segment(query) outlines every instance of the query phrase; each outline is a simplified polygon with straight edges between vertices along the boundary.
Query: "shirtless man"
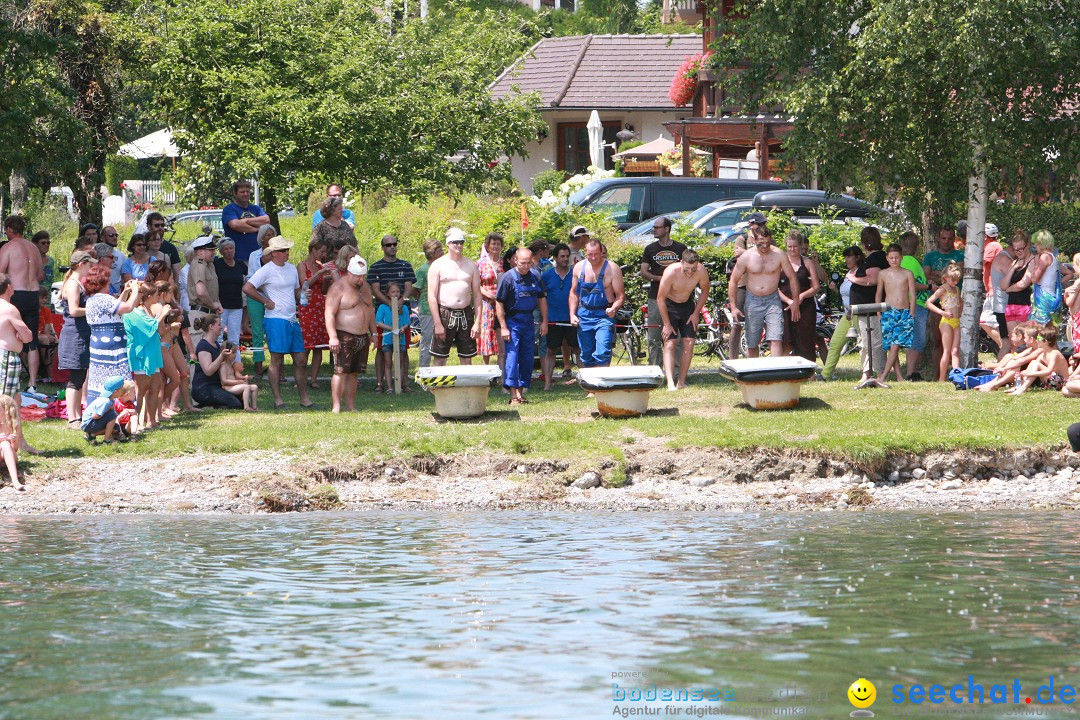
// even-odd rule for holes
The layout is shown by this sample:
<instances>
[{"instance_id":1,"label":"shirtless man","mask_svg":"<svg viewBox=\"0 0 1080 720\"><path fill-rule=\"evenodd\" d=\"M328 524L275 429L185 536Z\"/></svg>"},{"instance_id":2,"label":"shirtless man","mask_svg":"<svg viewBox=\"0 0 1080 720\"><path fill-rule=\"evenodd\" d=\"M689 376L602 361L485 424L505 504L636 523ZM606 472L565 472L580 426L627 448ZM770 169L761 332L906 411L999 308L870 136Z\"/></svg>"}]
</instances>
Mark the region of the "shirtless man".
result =
<instances>
[{"instance_id":1,"label":"shirtless man","mask_svg":"<svg viewBox=\"0 0 1080 720\"><path fill-rule=\"evenodd\" d=\"M700 313L706 302L710 289L708 272L700 262L697 252L687 249L682 252L680 261L671 264L663 272L657 294L657 305L662 324L661 334L664 342L663 351L663 361L668 391L686 388L686 378L691 361ZM675 380L675 348L677 339L681 339L681 356L677 384ZM697 302L692 299L695 287L699 290Z\"/></svg>"},{"instance_id":2,"label":"shirtless man","mask_svg":"<svg viewBox=\"0 0 1080 720\"><path fill-rule=\"evenodd\" d=\"M585 259L575 264L569 299L570 321L573 326L578 328L581 367L604 367L609 366L615 337L614 316L624 302L624 284L621 270L618 265L607 261L603 244L599 240L591 239L584 245Z\"/></svg>"},{"instance_id":3,"label":"shirtless man","mask_svg":"<svg viewBox=\"0 0 1080 720\"><path fill-rule=\"evenodd\" d=\"M477 353L477 340L479 333L479 323L475 323L474 300L480 298L480 277L477 264L462 254L466 235L458 228L451 228L447 234L448 254L433 261L429 269L427 283L428 304L431 309L434 328L434 335L430 351L433 366L446 366L451 347L456 347L460 363L468 366Z\"/></svg>"},{"instance_id":4,"label":"shirtless man","mask_svg":"<svg viewBox=\"0 0 1080 720\"><path fill-rule=\"evenodd\" d=\"M357 255L349 261L347 272L330 287L325 300L325 320L334 367L331 385L333 413L340 413L343 398L347 412L354 412L360 366L367 357L371 338L376 329L371 290L366 281L367 263Z\"/></svg>"},{"instance_id":5,"label":"shirtless man","mask_svg":"<svg viewBox=\"0 0 1080 720\"><path fill-rule=\"evenodd\" d=\"M16 402L20 402L20 378L22 367L20 356L24 343L29 343L34 335L23 320L19 311L10 301L14 292L14 287L9 275L0 272L0 393L14 397ZM36 454L38 452L27 444L20 427L17 447L22 451Z\"/></svg>"},{"instance_id":6,"label":"shirtless man","mask_svg":"<svg viewBox=\"0 0 1080 720\"><path fill-rule=\"evenodd\" d=\"M876 294L876 303L884 302L890 307L882 313L881 322L882 329L881 333L883 349L888 352L885 365L878 377L879 383L885 383L890 370L894 369L899 383L903 378L900 370L899 355L900 348L911 348L914 335L914 318L916 311L916 294L914 274L909 270L900 266L904 256L901 246L897 244L890 244L887 250L887 259L889 267L880 271L878 275Z\"/></svg>"},{"instance_id":7,"label":"shirtless man","mask_svg":"<svg viewBox=\"0 0 1080 720\"><path fill-rule=\"evenodd\" d=\"M35 392L40 359L37 332L39 325L40 302L39 297L40 282L44 277L41 254L38 248L24 237L25 219L17 215L6 218L4 230L8 240L0 250L0 272L8 275L14 292L9 302L17 308L24 324L30 329L32 337L26 340L27 363L29 374L29 392Z\"/></svg>"},{"instance_id":8,"label":"shirtless man","mask_svg":"<svg viewBox=\"0 0 1080 720\"><path fill-rule=\"evenodd\" d=\"M757 237L766 226L767 220L763 213L755 212L746 218L748 224L747 231L737 237L733 245L733 258L736 262L748 249L752 249L756 243ZM743 328L741 324L733 324L729 337L729 357L736 360L739 356L741 345L741 336ZM736 295L737 304L741 312L745 312L746 287L744 278L741 285L737 288ZM728 266L733 268L733 264Z\"/></svg>"},{"instance_id":9,"label":"shirtless man","mask_svg":"<svg viewBox=\"0 0 1080 720\"><path fill-rule=\"evenodd\" d=\"M790 284L792 298L798 298L800 293L798 280L785 252L774 246L771 231L765 226L758 232L755 247L747 250L739 258L731 274L728 288L730 309L733 317L737 320L745 317L748 357L758 357L763 328L771 347L771 354L775 357L782 356L784 323L783 305L778 292L778 285L781 272L787 277ZM737 306L736 298L738 285L744 274L747 278L745 313ZM794 323L800 318L798 302L789 302L790 317Z\"/></svg>"}]
</instances>

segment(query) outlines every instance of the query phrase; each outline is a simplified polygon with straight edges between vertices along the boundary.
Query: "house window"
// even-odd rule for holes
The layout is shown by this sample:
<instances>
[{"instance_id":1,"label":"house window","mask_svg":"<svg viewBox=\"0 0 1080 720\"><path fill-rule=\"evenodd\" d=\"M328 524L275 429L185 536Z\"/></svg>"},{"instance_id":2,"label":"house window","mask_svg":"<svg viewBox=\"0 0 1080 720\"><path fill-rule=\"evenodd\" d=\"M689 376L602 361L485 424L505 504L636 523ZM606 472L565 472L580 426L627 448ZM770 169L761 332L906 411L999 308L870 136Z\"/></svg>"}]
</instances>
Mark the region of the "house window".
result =
<instances>
[{"instance_id":1,"label":"house window","mask_svg":"<svg viewBox=\"0 0 1080 720\"><path fill-rule=\"evenodd\" d=\"M558 152L557 161L559 169L571 175L584 173L590 164L588 131L585 121L576 123L558 123L557 128ZM616 133L623 127L621 121L604 121L603 143L617 143ZM614 151L611 147L604 147L605 169L614 169L612 157Z\"/></svg>"}]
</instances>

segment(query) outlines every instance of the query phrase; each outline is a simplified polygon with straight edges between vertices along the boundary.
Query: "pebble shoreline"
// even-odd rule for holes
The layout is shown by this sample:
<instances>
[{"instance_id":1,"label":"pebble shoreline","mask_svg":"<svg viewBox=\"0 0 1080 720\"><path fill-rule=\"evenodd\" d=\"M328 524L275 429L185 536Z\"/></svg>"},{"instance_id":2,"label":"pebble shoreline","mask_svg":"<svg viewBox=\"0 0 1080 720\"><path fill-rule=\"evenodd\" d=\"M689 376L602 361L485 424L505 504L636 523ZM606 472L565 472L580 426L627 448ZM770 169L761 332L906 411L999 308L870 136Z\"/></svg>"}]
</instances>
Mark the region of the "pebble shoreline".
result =
<instances>
[{"instance_id":1,"label":"pebble shoreline","mask_svg":"<svg viewBox=\"0 0 1080 720\"><path fill-rule=\"evenodd\" d=\"M625 462L607 459L597 463L486 455L427 457L372 461L356 459L316 468L284 456L269 454L187 455L166 460L74 461L48 474L26 476L27 490L20 493L7 484L0 488L0 514L207 513L255 514L276 511L345 510L427 510L450 511L508 509L635 511L677 510L766 511L1063 509L1080 508L1080 456L1063 449L1002 452L965 450L890 456L874 468L803 451L764 450L732 452L710 448L674 448L643 442L621 448Z\"/></svg>"}]
</instances>

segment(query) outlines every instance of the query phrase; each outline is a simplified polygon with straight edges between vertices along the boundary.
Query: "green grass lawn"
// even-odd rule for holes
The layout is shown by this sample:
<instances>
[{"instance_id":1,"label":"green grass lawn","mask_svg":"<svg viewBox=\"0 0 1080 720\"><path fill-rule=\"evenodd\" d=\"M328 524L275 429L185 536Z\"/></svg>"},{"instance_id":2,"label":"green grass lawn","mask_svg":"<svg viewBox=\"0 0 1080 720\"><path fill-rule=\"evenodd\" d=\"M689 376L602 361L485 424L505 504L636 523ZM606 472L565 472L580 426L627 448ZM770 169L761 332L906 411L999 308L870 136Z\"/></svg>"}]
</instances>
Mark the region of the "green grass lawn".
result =
<instances>
[{"instance_id":1,"label":"green grass lawn","mask_svg":"<svg viewBox=\"0 0 1080 720\"><path fill-rule=\"evenodd\" d=\"M919 452L937 449L998 449L1061 446L1068 425L1080 418L1080 403L1051 392L1033 391L1020 398L953 389L950 383L904 383L889 389L854 390L857 357L847 357L838 381L805 383L799 408L788 411L753 411L743 404L739 389L714 373L716 365L696 364L691 389L675 393L653 392L649 414L641 418L617 420L595 417L596 405L579 388L560 385L549 393L536 386L529 394L531 403L511 409L500 389L491 389L487 414L477 420L457 422L436 418L432 396L420 390L398 396L373 394L371 376L362 380L357 414L330 414L328 367L323 366L323 388L311 393L320 411L300 411L295 387L285 385L286 410L274 412L268 386L260 389L261 414L209 410L199 415L182 415L136 442L117 446L89 446L78 432L64 428L62 421L27 422L26 433L31 444L46 452L43 456L21 458L30 472L47 472L66 458L167 457L196 452L231 453L254 450L278 452L321 464L339 458L404 456L487 452L517 454L524 458L621 457L621 448L648 436L674 447L795 448L871 463L891 451Z\"/></svg>"}]
</instances>

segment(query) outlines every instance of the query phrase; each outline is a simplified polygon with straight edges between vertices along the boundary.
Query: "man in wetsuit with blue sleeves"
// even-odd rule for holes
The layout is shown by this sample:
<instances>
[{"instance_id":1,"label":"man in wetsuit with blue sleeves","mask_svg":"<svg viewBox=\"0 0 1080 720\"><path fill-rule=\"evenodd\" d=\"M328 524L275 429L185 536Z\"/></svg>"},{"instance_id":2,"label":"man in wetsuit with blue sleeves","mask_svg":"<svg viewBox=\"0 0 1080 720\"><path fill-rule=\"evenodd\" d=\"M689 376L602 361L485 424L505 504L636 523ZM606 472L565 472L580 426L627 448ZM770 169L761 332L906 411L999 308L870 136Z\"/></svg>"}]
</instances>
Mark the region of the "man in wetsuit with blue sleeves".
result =
<instances>
[{"instance_id":1,"label":"man in wetsuit with blue sleeves","mask_svg":"<svg viewBox=\"0 0 1080 720\"><path fill-rule=\"evenodd\" d=\"M547 332L547 305L543 288L538 271L532 267L533 254L529 249L523 248L516 252L513 268L502 276L496 289L496 310L506 351L505 360L504 385L511 394L510 404L515 405L527 402L521 390L530 387L533 368L536 335L534 329L534 310L539 309L541 319L539 333L543 337Z\"/></svg>"},{"instance_id":2,"label":"man in wetsuit with blue sleeves","mask_svg":"<svg viewBox=\"0 0 1080 720\"><path fill-rule=\"evenodd\" d=\"M606 259L603 245L599 240L591 239L585 246L585 259L575 264L569 302L570 306L571 324L578 327L581 367L607 367L610 363L615 337L615 314L624 304L624 286L622 273L619 267Z\"/></svg>"}]
</instances>

